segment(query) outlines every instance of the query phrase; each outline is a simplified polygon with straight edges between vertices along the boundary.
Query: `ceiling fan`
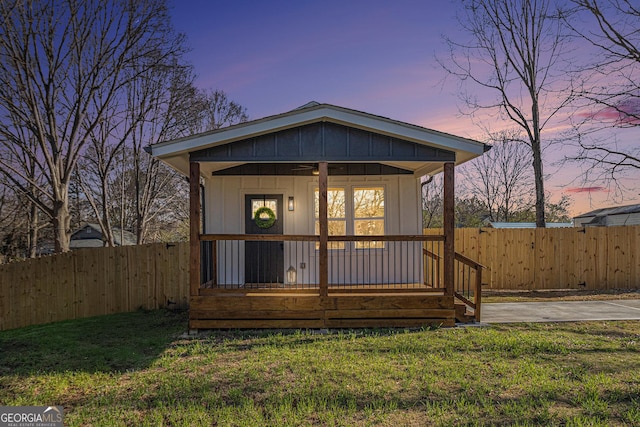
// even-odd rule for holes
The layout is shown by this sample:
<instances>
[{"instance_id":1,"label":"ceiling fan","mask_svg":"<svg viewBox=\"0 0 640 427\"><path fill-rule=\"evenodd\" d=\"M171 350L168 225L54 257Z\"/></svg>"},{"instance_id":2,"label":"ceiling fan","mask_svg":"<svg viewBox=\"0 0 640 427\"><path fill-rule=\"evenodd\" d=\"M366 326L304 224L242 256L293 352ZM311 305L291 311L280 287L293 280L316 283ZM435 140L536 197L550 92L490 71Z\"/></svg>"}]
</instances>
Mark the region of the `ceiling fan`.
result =
<instances>
[{"instance_id":1,"label":"ceiling fan","mask_svg":"<svg viewBox=\"0 0 640 427\"><path fill-rule=\"evenodd\" d=\"M319 175L319 170L317 164L300 164L296 166L298 167L294 167L290 170L294 172L301 171L308 172L310 171L312 175L317 176L315 175Z\"/></svg>"},{"instance_id":2,"label":"ceiling fan","mask_svg":"<svg viewBox=\"0 0 640 427\"><path fill-rule=\"evenodd\" d=\"M297 167L290 169L293 171L301 171L312 170L316 170L318 169L317 165L311 164L299 164L301 165L297 165Z\"/></svg>"},{"instance_id":3,"label":"ceiling fan","mask_svg":"<svg viewBox=\"0 0 640 427\"><path fill-rule=\"evenodd\" d=\"M313 175L318 175L319 173L318 165L316 164L300 164L290 170L295 171L311 171ZM329 164L328 167L329 170L340 170L344 169L344 166L340 165Z\"/></svg>"}]
</instances>

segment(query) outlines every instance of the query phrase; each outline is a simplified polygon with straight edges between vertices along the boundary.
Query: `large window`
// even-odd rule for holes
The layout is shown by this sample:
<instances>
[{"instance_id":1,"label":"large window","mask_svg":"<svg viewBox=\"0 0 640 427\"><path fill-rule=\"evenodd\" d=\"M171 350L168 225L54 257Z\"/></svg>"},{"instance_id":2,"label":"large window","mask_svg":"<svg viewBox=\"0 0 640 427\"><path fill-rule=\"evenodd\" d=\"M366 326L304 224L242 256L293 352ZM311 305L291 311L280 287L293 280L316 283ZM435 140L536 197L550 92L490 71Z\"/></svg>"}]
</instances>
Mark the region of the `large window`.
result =
<instances>
[{"instance_id":1,"label":"large window","mask_svg":"<svg viewBox=\"0 0 640 427\"><path fill-rule=\"evenodd\" d=\"M251 199L251 207L252 211L251 214L251 218L254 218L257 210L263 207L267 207L271 209L275 214L277 220L277 211L278 213L277 204L277 199L269 199L262 198L258 199Z\"/></svg>"},{"instance_id":2,"label":"large window","mask_svg":"<svg viewBox=\"0 0 640 427\"><path fill-rule=\"evenodd\" d=\"M351 188L329 188L327 193L328 209L328 231L331 236L351 234L358 236L375 235L385 235L385 194L384 187L364 187L358 186ZM315 233L319 235L319 190L315 189ZM355 246L357 249L370 248L384 248L384 242L357 242ZM329 249L344 249L344 242L334 242L329 244Z\"/></svg>"},{"instance_id":3,"label":"large window","mask_svg":"<svg viewBox=\"0 0 640 427\"><path fill-rule=\"evenodd\" d=\"M359 187L353 189L353 213L354 235L384 235L385 210L384 207L384 187ZM356 242L356 248L380 248L384 247L384 242L375 241L373 242Z\"/></svg>"},{"instance_id":4,"label":"large window","mask_svg":"<svg viewBox=\"0 0 640 427\"><path fill-rule=\"evenodd\" d=\"M346 209L345 188L329 188L327 192L327 205L328 227L328 234L332 236L342 235L346 235ZM315 189L315 234L319 234L319 190ZM344 249L344 242L330 242L328 247L331 249Z\"/></svg>"}]
</instances>

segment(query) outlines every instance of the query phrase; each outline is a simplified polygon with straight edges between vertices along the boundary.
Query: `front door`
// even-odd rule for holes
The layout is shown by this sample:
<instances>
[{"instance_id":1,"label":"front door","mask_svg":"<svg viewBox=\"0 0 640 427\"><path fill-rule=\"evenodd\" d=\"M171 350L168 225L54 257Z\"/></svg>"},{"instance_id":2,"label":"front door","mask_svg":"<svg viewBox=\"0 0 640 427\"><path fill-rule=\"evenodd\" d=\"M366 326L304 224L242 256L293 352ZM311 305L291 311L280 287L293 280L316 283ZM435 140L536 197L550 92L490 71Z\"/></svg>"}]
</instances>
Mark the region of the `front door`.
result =
<instances>
[{"instance_id":1,"label":"front door","mask_svg":"<svg viewBox=\"0 0 640 427\"><path fill-rule=\"evenodd\" d=\"M245 245L245 284L267 284L284 283L284 246L283 241L247 241ZM282 205L283 195L245 195L245 234L283 234ZM255 218L257 211L260 217L257 222Z\"/></svg>"}]
</instances>

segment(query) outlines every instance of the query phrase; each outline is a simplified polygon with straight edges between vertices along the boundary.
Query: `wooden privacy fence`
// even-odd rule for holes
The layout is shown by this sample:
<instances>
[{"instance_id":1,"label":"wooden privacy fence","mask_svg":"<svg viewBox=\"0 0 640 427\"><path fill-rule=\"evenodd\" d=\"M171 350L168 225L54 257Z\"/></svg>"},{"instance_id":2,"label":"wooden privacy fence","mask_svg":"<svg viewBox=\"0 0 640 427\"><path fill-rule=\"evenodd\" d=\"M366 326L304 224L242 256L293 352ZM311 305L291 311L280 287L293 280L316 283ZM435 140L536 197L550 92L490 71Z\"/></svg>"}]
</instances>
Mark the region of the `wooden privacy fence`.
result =
<instances>
[{"instance_id":1,"label":"wooden privacy fence","mask_svg":"<svg viewBox=\"0 0 640 427\"><path fill-rule=\"evenodd\" d=\"M561 228L545 229L510 229L476 228L456 229L455 250L487 267L483 274L484 289L509 289L532 290L555 289L584 289L595 290L618 289L640 289L640 226L612 227ZM426 229L424 234L437 234L442 231L436 229Z\"/></svg>"},{"instance_id":2,"label":"wooden privacy fence","mask_svg":"<svg viewBox=\"0 0 640 427\"><path fill-rule=\"evenodd\" d=\"M112 248L85 249L59 255L0 265L0 330L75 318L86 317L119 312L166 307L187 308L189 294L188 243L179 243L174 245L158 244ZM640 226L552 229L456 229L456 251L486 267L482 277L487 289L623 289L640 288ZM424 234L442 234L440 229L427 229Z\"/></svg>"},{"instance_id":3,"label":"wooden privacy fence","mask_svg":"<svg viewBox=\"0 0 640 427\"><path fill-rule=\"evenodd\" d=\"M0 330L10 329L62 320L144 309L154 309L164 307L187 308L189 290L188 281L188 243L168 244L158 244L147 245L84 249L57 255L0 265Z\"/></svg>"}]
</instances>

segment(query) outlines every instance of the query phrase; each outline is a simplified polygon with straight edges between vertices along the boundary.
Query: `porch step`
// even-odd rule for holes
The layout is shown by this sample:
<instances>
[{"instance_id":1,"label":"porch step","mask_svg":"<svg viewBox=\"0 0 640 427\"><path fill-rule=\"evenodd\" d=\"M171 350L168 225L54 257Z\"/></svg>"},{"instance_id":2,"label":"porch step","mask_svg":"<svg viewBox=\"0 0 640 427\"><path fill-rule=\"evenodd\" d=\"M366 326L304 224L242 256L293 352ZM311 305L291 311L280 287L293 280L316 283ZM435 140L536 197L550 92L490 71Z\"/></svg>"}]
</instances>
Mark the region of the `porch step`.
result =
<instances>
[{"instance_id":1,"label":"porch step","mask_svg":"<svg viewBox=\"0 0 640 427\"><path fill-rule=\"evenodd\" d=\"M475 315L471 312L467 311L468 307L464 304L460 303L455 303L455 316L456 322L461 323L475 323Z\"/></svg>"}]
</instances>

